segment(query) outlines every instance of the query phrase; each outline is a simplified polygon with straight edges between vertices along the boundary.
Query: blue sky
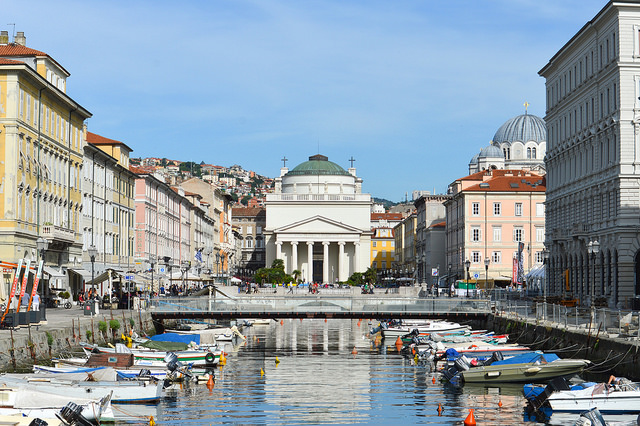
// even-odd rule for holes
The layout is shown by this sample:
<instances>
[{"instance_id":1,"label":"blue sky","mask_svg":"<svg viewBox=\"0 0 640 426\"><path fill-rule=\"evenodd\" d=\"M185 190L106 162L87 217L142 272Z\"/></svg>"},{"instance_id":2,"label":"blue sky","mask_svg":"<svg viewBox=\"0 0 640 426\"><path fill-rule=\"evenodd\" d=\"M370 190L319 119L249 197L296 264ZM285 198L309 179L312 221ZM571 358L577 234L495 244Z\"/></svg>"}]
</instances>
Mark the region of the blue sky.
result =
<instances>
[{"instance_id":1,"label":"blue sky","mask_svg":"<svg viewBox=\"0 0 640 426\"><path fill-rule=\"evenodd\" d=\"M603 0L428 0L294 1L266 0L96 1L4 1L0 30L24 31L28 46L48 53L71 73L66 92L94 114L88 122L89 131L127 143L134 151L131 156L152 156L230 166L236 164L271 177L278 175L283 155L292 167L319 152L347 169L353 155L358 175L364 179L363 191L398 202L417 188L443 194L454 179L467 175L469 159L488 143L503 122L524 112L524 101L530 102L529 113L545 117L544 81L536 72L589 20L607 3Z\"/></svg>"}]
</instances>

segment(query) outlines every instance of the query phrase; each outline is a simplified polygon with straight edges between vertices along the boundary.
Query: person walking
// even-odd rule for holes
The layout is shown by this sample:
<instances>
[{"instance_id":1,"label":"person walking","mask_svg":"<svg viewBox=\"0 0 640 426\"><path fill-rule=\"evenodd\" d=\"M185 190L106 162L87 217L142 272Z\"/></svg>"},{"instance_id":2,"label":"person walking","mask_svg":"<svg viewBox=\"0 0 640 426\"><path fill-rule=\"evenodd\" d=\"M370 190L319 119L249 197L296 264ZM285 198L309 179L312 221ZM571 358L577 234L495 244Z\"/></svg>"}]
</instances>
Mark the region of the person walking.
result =
<instances>
[{"instance_id":1,"label":"person walking","mask_svg":"<svg viewBox=\"0 0 640 426\"><path fill-rule=\"evenodd\" d=\"M32 302L32 310L35 311L39 311L40 305L40 297L38 293L36 292L33 297Z\"/></svg>"}]
</instances>

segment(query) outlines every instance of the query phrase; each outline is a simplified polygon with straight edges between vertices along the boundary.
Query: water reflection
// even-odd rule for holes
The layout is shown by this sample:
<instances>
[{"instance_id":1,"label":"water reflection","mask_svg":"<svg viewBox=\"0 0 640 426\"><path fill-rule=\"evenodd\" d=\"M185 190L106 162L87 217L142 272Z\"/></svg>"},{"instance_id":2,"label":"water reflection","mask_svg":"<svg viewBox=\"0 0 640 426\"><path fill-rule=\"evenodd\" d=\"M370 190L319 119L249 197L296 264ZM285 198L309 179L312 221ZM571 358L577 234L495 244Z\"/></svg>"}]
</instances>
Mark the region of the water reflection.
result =
<instances>
[{"instance_id":1,"label":"water reflection","mask_svg":"<svg viewBox=\"0 0 640 426\"><path fill-rule=\"evenodd\" d=\"M458 387L432 380L437 376L431 364L415 366L413 360L401 357L393 344L369 338L366 322L343 320L303 320L272 321L270 325L253 327L243 330L247 342L224 347L229 355L226 366L218 371L215 387L210 392L203 385L186 387L177 391L175 400L163 402L154 412L159 425L236 423L255 424L398 424L402 423L440 425L461 424L472 408L478 425L502 425L535 424L542 420L524 414L525 402L520 385L483 387L475 385ZM573 424L577 416L561 419L559 424ZM355 356L350 353L355 346L358 352Z\"/></svg>"}]
</instances>

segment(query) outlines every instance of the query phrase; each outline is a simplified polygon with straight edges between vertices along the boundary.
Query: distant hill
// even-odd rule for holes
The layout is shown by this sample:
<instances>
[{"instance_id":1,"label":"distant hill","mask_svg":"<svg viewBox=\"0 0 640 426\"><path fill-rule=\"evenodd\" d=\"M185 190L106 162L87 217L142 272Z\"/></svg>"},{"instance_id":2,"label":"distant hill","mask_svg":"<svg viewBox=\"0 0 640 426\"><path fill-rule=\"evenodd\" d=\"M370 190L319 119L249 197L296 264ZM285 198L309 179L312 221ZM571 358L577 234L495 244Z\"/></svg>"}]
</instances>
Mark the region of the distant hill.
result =
<instances>
[{"instance_id":1,"label":"distant hill","mask_svg":"<svg viewBox=\"0 0 640 426\"><path fill-rule=\"evenodd\" d=\"M373 202L377 204L382 204L387 210L391 207L397 205L398 203L385 199L382 198L372 197Z\"/></svg>"}]
</instances>

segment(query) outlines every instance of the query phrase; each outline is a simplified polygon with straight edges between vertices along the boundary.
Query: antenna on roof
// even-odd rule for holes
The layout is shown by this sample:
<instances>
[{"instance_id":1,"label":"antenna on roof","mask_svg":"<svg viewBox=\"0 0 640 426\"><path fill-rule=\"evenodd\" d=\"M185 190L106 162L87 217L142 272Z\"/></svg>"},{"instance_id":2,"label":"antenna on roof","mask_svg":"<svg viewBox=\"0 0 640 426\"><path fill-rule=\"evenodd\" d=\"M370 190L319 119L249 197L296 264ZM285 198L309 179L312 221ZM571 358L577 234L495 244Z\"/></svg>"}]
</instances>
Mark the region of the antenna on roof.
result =
<instances>
[{"instance_id":1,"label":"antenna on roof","mask_svg":"<svg viewBox=\"0 0 640 426\"><path fill-rule=\"evenodd\" d=\"M13 26L13 30L12 37L13 37L12 39L15 44L15 28L16 24L14 23L9 23L7 25L9 26Z\"/></svg>"}]
</instances>

